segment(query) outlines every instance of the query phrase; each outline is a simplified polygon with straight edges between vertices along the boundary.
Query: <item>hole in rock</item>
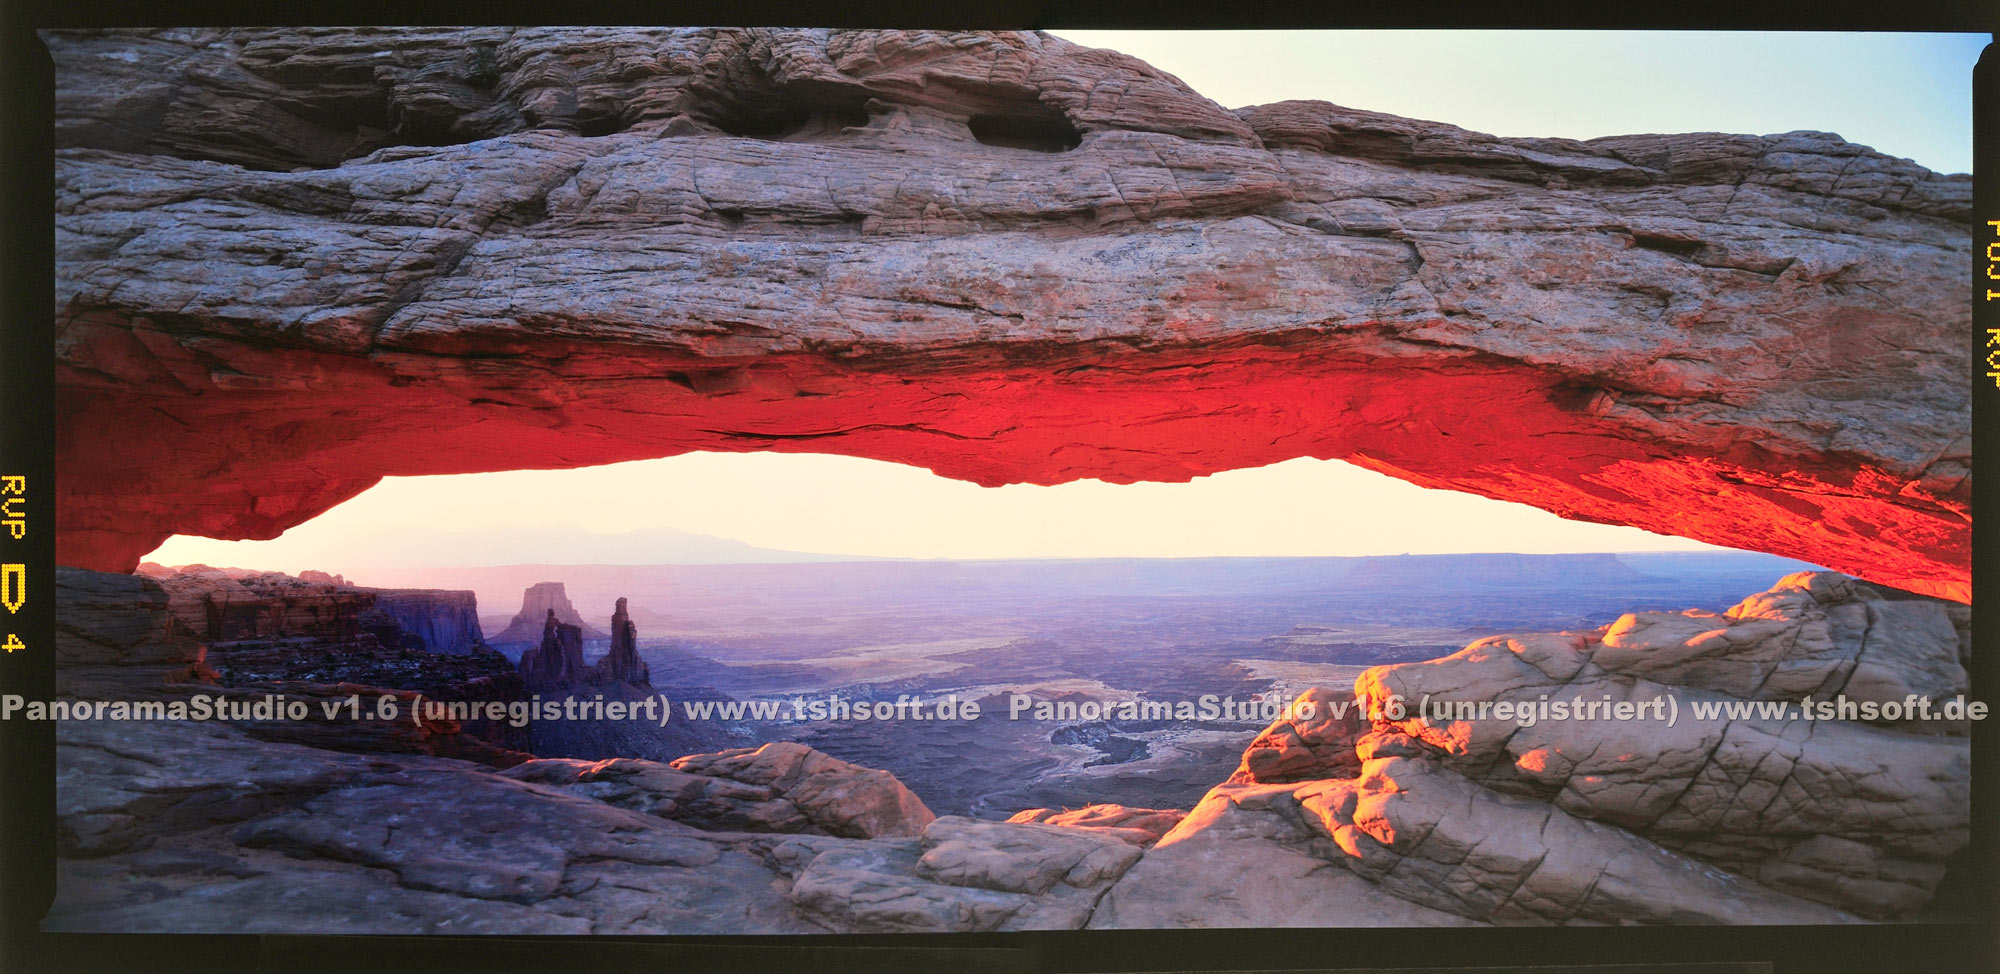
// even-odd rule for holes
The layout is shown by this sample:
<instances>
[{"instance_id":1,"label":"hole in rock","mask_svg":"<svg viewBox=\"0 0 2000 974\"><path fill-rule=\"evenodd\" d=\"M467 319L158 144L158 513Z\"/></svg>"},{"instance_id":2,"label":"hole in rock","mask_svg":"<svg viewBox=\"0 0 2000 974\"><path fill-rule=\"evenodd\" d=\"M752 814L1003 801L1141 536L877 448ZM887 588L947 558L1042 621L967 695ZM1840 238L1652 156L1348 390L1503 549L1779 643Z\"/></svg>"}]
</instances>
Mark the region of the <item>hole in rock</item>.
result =
<instances>
[{"instance_id":1,"label":"hole in rock","mask_svg":"<svg viewBox=\"0 0 2000 974\"><path fill-rule=\"evenodd\" d=\"M975 114L968 119L968 127L976 140L987 145L1055 153L1067 151L1080 145L1082 134L1063 114L1038 103L1023 103L1019 108L1002 113Z\"/></svg>"},{"instance_id":2,"label":"hole in rock","mask_svg":"<svg viewBox=\"0 0 2000 974\"><path fill-rule=\"evenodd\" d=\"M615 114L578 118L577 127L579 135L586 137L600 137L612 135L623 131L628 127L620 116Z\"/></svg>"},{"instance_id":3,"label":"hole in rock","mask_svg":"<svg viewBox=\"0 0 2000 974\"><path fill-rule=\"evenodd\" d=\"M772 141L835 136L847 128L867 126L869 115L859 103L844 103L820 106L792 103L737 108L723 112L708 119L709 123L731 136Z\"/></svg>"},{"instance_id":4,"label":"hole in rock","mask_svg":"<svg viewBox=\"0 0 2000 974\"><path fill-rule=\"evenodd\" d=\"M1634 246L1679 257L1691 257L1704 249L1705 245L1702 241L1640 232L1633 232Z\"/></svg>"},{"instance_id":5,"label":"hole in rock","mask_svg":"<svg viewBox=\"0 0 2000 974\"><path fill-rule=\"evenodd\" d=\"M311 581L419 592L381 599L402 635L376 612L354 618L386 645L481 640L526 674L537 674L550 609L571 626L582 668L610 659L625 620L654 691L683 699L697 692L737 701L978 699L991 721L795 719L673 726L711 737L673 739L684 754L788 739L896 776L937 813L1006 817L1026 809L1114 802L1132 807L1187 809L1234 770L1268 714L1124 713L1119 701L1292 701L1305 687L1350 684L1361 667L1445 656L1487 632L1585 630L1640 608L1725 608L1796 564L1618 527L1563 520L1538 509L1414 485L1341 462L1304 458L1168 483L979 486L901 464L843 456L758 452L704 453L583 468L391 479L268 542L227 542L177 536L148 556L148 562L282 571ZM526 746L545 756L613 756L644 741L594 737L604 724L537 723ZM268 668L305 665L224 644L208 657L232 679L269 678ZM217 609L192 623L228 635L262 623L218 581ZM1016 691L1050 703L1047 715L1006 713Z\"/></svg>"},{"instance_id":6,"label":"hole in rock","mask_svg":"<svg viewBox=\"0 0 2000 974\"><path fill-rule=\"evenodd\" d=\"M547 194L543 193L507 206L497 213L493 225L497 228L517 228L531 226L545 221L549 215Z\"/></svg>"}]
</instances>

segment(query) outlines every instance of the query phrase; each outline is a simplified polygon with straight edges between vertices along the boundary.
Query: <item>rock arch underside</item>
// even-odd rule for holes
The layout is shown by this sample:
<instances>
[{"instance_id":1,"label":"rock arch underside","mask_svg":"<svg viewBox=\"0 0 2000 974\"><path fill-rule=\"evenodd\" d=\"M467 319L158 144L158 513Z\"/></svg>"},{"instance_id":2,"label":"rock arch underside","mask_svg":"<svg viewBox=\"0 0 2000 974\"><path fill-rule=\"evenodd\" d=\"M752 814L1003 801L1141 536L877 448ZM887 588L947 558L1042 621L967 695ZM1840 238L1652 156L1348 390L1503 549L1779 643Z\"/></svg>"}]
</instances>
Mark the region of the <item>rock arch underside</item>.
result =
<instances>
[{"instance_id":1,"label":"rock arch underside","mask_svg":"<svg viewBox=\"0 0 2000 974\"><path fill-rule=\"evenodd\" d=\"M1530 504L1560 514L1792 556L1907 590L1969 601L1970 183L1818 132L1518 140L1305 100L1228 111L1136 59L1035 34L488 28L463 30L200 30L47 35L56 66L59 561L122 572L172 533L268 539L389 476L568 467L710 450L808 450L905 462L978 483L1171 480L1302 456L1343 459L1414 482Z\"/></svg>"}]
</instances>

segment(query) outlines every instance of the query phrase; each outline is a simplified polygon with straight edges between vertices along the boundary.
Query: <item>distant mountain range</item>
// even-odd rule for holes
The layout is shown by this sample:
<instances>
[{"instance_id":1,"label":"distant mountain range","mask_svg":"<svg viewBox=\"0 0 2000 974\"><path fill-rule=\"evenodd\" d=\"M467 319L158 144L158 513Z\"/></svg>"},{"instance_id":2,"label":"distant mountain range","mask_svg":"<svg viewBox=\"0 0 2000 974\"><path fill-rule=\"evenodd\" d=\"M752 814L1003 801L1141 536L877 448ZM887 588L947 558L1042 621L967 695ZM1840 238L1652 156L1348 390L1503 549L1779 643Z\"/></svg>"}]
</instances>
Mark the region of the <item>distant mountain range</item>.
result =
<instances>
[{"instance_id":1,"label":"distant mountain range","mask_svg":"<svg viewBox=\"0 0 2000 974\"><path fill-rule=\"evenodd\" d=\"M930 575L945 565L986 566L983 571L1005 574L1012 570L1034 573L1088 564L1092 575L1144 577L1151 582L1230 580L1259 584L1298 579L1301 566L1319 566L1309 574L1350 576L1352 582L1399 584L1406 581L1436 584L1456 579L1490 585L1504 576L1523 581L1552 582L1561 579L1603 581L1640 576L1677 577L1683 574L1783 573L1817 567L1797 560L1748 551L1527 554L1509 553L1464 553L1310 557L1227 556L1183 558L930 559L800 551L762 547L731 538L663 528L610 534L530 525L499 536L489 531L453 533L439 537L437 562L410 568L428 575L546 568L562 570L702 566L862 563L928 566L917 571ZM588 554L588 561L569 564L516 561L520 552L552 548Z\"/></svg>"},{"instance_id":2,"label":"distant mountain range","mask_svg":"<svg viewBox=\"0 0 2000 974\"><path fill-rule=\"evenodd\" d=\"M509 564L517 560L521 552L559 550L586 552L595 564L672 565L801 563L894 560L855 555L804 552L765 548L724 537L660 528L610 534L582 531L573 528L527 525L499 535L492 531L456 532L439 536L436 548L440 562L458 566Z\"/></svg>"},{"instance_id":3,"label":"distant mountain range","mask_svg":"<svg viewBox=\"0 0 2000 974\"><path fill-rule=\"evenodd\" d=\"M1600 584L1608 582L1643 582L1657 577L1634 569L1617 554L1603 553L1535 555L1472 553L1453 555L1408 555L1359 558L1345 578L1351 586L1451 588L1531 585L1541 587L1570 584Z\"/></svg>"}]
</instances>

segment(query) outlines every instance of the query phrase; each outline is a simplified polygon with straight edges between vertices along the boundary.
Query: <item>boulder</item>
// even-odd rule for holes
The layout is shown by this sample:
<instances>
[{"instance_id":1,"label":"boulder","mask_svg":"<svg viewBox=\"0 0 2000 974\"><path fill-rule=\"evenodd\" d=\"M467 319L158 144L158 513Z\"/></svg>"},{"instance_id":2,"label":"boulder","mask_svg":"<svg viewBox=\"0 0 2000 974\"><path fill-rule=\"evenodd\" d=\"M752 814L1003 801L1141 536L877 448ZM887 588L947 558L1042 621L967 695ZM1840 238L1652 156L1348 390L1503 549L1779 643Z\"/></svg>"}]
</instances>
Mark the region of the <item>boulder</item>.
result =
<instances>
[{"instance_id":1,"label":"boulder","mask_svg":"<svg viewBox=\"0 0 2000 974\"><path fill-rule=\"evenodd\" d=\"M1312 688L1299 695L1290 709L1291 716L1280 718L1251 742L1228 783L1273 783L1332 777L1351 777L1360 767L1355 744L1371 727L1352 691L1333 688Z\"/></svg>"},{"instance_id":2,"label":"boulder","mask_svg":"<svg viewBox=\"0 0 2000 974\"><path fill-rule=\"evenodd\" d=\"M505 771L508 777L557 787L600 801L714 831L780 832L787 833L818 831L797 806L768 786L747 784L726 778L683 772L657 762L623 758L594 762L572 759L554 758L529 761Z\"/></svg>"},{"instance_id":3,"label":"boulder","mask_svg":"<svg viewBox=\"0 0 2000 974\"><path fill-rule=\"evenodd\" d=\"M1012 823L1045 824L1074 828L1098 830L1141 846L1152 844L1181 821L1187 813L1177 810L1135 808L1117 804L1101 803L1074 809L1059 810L1044 808L1028 809L1013 815L1007 821Z\"/></svg>"},{"instance_id":4,"label":"boulder","mask_svg":"<svg viewBox=\"0 0 2000 974\"><path fill-rule=\"evenodd\" d=\"M812 856L793 882L790 900L820 923L840 932L966 932L1079 928L1088 921L1098 899L1142 854L1122 838L1058 826L988 822L947 815L930 823L918 839L885 839L832 846Z\"/></svg>"},{"instance_id":5,"label":"boulder","mask_svg":"<svg viewBox=\"0 0 2000 974\"><path fill-rule=\"evenodd\" d=\"M852 765L796 742L773 742L753 749L745 748L682 757L671 762L673 769L767 787L797 807L819 829L830 835L864 838L918 835L936 816L890 772Z\"/></svg>"},{"instance_id":6,"label":"boulder","mask_svg":"<svg viewBox=\"0 0 2000 974\"><path fill-rule=\"evenodd\" d=\"M1400 898L1339 864L1325 844L1291 817L1250 810L1212 794L1192 813L1202 816L1195 824L1150 849L1102 898L1088 925L1094 929L1160 929L1242 927L1476 926L1481 921ZM1264 790L1288 791L1286 786L1268 786Z\"/></svg>"}]
</instances>

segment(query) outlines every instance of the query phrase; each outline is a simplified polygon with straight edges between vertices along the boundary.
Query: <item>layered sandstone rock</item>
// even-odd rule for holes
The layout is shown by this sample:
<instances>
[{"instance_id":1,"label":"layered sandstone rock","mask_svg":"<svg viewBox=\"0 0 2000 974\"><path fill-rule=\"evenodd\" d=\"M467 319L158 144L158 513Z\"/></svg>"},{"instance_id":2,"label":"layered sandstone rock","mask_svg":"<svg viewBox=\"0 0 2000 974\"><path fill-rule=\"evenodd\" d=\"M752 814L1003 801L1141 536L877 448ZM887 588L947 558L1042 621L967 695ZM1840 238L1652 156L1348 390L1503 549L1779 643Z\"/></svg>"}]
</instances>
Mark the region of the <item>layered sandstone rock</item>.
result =
<instances>
[{"instance_id":1,"label":"layered sandstone rock","mask_svg":"<svg viewBox=\"0 0 2000 974\"><path fill-rule=\"evenodd\" d=\"M565 616L576 617L576 612L564 594L562 583L541 583L529 588L523 611L536 606L547 606L539 641L522 654L517 665L535 691L552 694L588 686L613 689L621 685L651 691L649 666L637 655L637 627L630 619L625 598L618 598L611 623L613 631L608 652L594 664L585 664L584 641L593 630L580 623L563 622ZM503 636L523 629L519 615Z\"/></svg>"},{"instance_id":2,"label":"layered sandstone rock","mask_svg":"<svg viewBox=\"0 0 2000 974\"><path fill-rule=\"evenodd\" d=\"M476 595L468 591L393 589L363 589L376 596L370 613L364 613L360 621L364 628L379 625L381 620L391 622L405 633L413 648L444 654L464 654L486 644L478 620Z\"/></svg>"},{"instance_id":3,"label":"layered sandstone rock","mask_svg":"<svg viewBox=\"0 0 2000 974\"><path fill-rule=\"evenodd\" d=\"M831 835L864 838L917 835L935 818L923 802L889 772L856 766L795 742L775 742L756 747L685 756L672 762L673 769L765 787L793 804L819 830Z\"/></svg>"},{"instance_id":4,"label":"layered sandstone rock","mask_svg":"<svg viewBox=\"0 0 2000 974\"><path fill-rule=\"evenodd\" d=\"M1631 614L1596 632L1495 636L1441 659L1372 668L1349 691L1311 690L1312 715L1278 720L1252 743L1238 772L1205 799L1110 896L1094 925L1145 925L1193 908L1159 888L1163 877L1222 855L1249 856L1241 837L1284 850L1278 857L1338 865L1398 899L1469 919L1499 923L1821 922L1908 917L1925 908L1970 841L1970 762L1966 721L1943 719L1942 706L1968 690L1969 610L1964 606L1880 590L1831 573L1798 573L1720 615L1700 611ZM1933 720L1860 710L1915 698L1931 701ZM1806 717L1800 704L1838 697L1855 706L1855 713ZM1232 923L1288 922L1299 914L1241 909ZM1607 708L1580 720L1543 707L1580 702ZM1458 708L1483 703L1532 708L1524 715ZM1787 704L1783 712L1745 706L1758 701Z\"/></svg>"},{"instance_id":5,"label":"layered sandstone rock","mask_svg":"<svg viewBox=\"0 0 2000 974\"><path fill-rule=\"evenodd\" d=\"M1359 770L1362 758L1356 752L1356 742L1368 732L1371 725L1364 709L1355 705L1355 695L1350 689L1314 688L1302 693L1293 706L1299 713L1277 720L1250 743L1237 770L1226 780L1228 784L1270 784L1349 775Z\"/></svg>"},{"instance_id":6,"label":"layered sandstone rock","mask_svg":"<svg viewBox=\"0 0 2000 974\"><path fill-rule=\"evenodd\" d=\"M55 653L62 684L103 687L114 692L118 688L213 679L214 672L205 665L206 648L187 627L184 617L172 609L173 598L159 584L147 578L61 568L56 571L55 592L58 607Z\"/></svg>"},{"instance_id":7,"label":"layered sandstone rock","mask_svg":"<svg viewBox=\"0 0 2000 974\"><path fill-rule=\"evenodd\" d=\"M168 592L170 609L188 630L207 642L294 637L346 642L361 635L360 615L375 604L373 594L338 584L321 572L319 580L276 572L215 568L200 564L175 567L149 566L145 574Z\"/></svg>"},{"instance_id":8,"label":"layered sandstone rock","mask_svg":"<svg viewBox=\"0 0 2000 974\"><path fill-rule=\"evenodd\" d=\"M646 663L638 657L636 646L637 630L629 615L626 598L617 598L611 622L612 631L609 652L591 667L591 679L596 682L617 682L650 688L650 672Z\"/></svg>"},{"instance_id":9,"label":"layered sandstone rock","mask_svg":"<svg viewBox=\"0 0 2000 974\"><path fill-rule=\"evenodd\" d=\"M672 697L652 685L650 668L638 654L636 625L630 620L626 599L618 598L612 621L613 634L608 652L595 663L586 663L584 644L588 627L561 622L564 615L576 616L560 583L541 583L528 589L527 606L546 606L540 640L521 655L516 666L530 691L551 704L560 705L567 699L653 708L656 713L672 708L671 699L728 699L707 688L671 687ZM663 763L687 755L763 739L754 729L692 716L682 710L663 720L547 720L534 722L529 734L531 750L545 757L599 761L628 757ZM509 632L522 628L518 616Z\"/></svg>"},{"instance_id":10,"label":"layered sandstone rock","mask_svg":"<svg viewBox=\"0 0 2000 974\"><path fill-rule=\"evenodd\" d=\"M148 562L139 566L138 573L158 582L168 592L170 608L187 631L207 641L286 638L313 638L351 642L364 631L376 633L395 646L441 654L468 654L485 644L477 619L476 595L469 591L369 588L349 585L342 576L309 570L296 574L194 565L171 567Z\"/></svg>"},{"instance_id":11,"label":"layered sandstone rock","mask_svg":"<svg viewBox=\"0 0 2000 974\"><path fill-rule=\"evenodd\" d=\"M587 672L582 653L582 632L581 627L560 622L554 609L550 609L545 618L540 642L521 656L518 666L529 687L538 692L555 692L584 682Z\"/></svg>"},{"instance_id":12,"label":"layered sandstone rock","mask_svg":"<svg viewBox=\"0 0 2000 974\"><path fill-rule=\"evenodd\" d=\"M666 765L651 761L622 758L596 762L567 759L541 759L510 768L509 777L559 787L603 801L710 830L798 833L866 838L919 835L935 816L889 772L858 767L790 742L731 752L686 756Z\"/></svg>"},{"instance_id":13,"label":"layered sandstone rock","mask_svg":"<svg viewBox=\"0 0 2000 974\"><path fill-rule=\"evenodd\" d=\"M1346 925L1432 925L1436 913L1497 924L1841 923L1855 920L1851 915L1759 886L1611 827L1587 821L1540 802L1508 799L1421 759L1393 757L1367 761L1359 778L1322 780L1294 786L1224 785L1213 791L1110 892L1092 927L1297 925L1332 919L1322 895L1372 885L1377 894L1350 912ZM1230 889L1242 891L1218 908L1199 905ZM1302 893L1294 905L1282 902L1288 886ZM1254 866L1268 859L1277 871L1265 874ZM1330 880L1324 873L1329 865L1348 874Z\"/></svg>"},{"instance_id":14,"label":"layered sandstone rock","mask_svg":"<svg viewBox=\"0 0 2000 974\"><path fill-rule=\"evenodd\" d=\"M713 837L684 825L488 772L461 761L403 755L356 755L252 739L226 725L66 722L59 729L58 828L65 841L58 897L44 924L50 930L212 932L507 933L818 931L769 888L776 875L740 837Z\"/></svg>"},{"instance_id":15,"label":"layered sandstone rock","mask_svg":"<svg viewBox=\"0 0 2000 974\"><path fill-rule=\"evenodd\" d=\"M1140 850L1115 836L1037 824L981 822L949 815L930 823L918 838L818 847L795 841L774 851L774 859L806 862L793 879L788 898L806 916L842 933L974 932L1082 928L1106 890L1140 858Z\"/></svg>"},{"instance_id":16,"label":"layered sandstone rock","mask_svg":"<svg viewBox=\"0 0 2000 974\"><path fill-rule=\"evenodd\" d=\"M275 573L233 572L197 566L176 570L157 567L151 574L124 576L64 568L57 570L57 691L63 697L80 701L186 702L198 695L247 707L276 698L305 704L305 720L245 712L225 719L256 737L346 751L446 755L504 767L526 759L527 732L501 719L440 717L420 722L409 719L418 700L511 704L526 701L526 688L508 660L482 645L470 653L442 655L406 647L401 629L362 630L356 626L373 594ZM224 641L199 639L187 620L232 636Z\"/></svg>"},{"instance_id":17,"label":"layered sandstone rock","mask_svg":"<svg viewBox=\"0 0 2000 974\"><path fill-rule=\"evenodd\" d=\"M655 761L621 758L595 762L562 758L543 758L511 768L506 774L519 780L548 785L611 804L709 830L790 833L813 831L812 824L798 807L768 786L746 784L729 779L683 772Z\"/></svg>"},{"instance_id":18,"label":"layered sandstone rock","mask_svg":"<svg viewBox=\"0 0 2000 974\"><path fill-rule=\"evenodd\" d=\"M1964 721L1805 719L1795 702L1839 695L1857 707L1927 697L1935 708L1967 692L1965 608L1929 600L1894 599L1826 573L1799 573L1717 617L1701 612L1628 615L1598 634L1489 638L1441 660L1371 670L1356 682L1362 701L1438 699L1629 701L1635 710L1671 694L1681 720L1519 722L1476 718L1393 724L1424 747L1427 759L1509 793L1525 795L1848 910L1875 916L1902 915L1927 903L1951 860L1970 845L1970 756ZM1694 707L1746 700L1793 701L1785 717L1746 714L1701 721ZM1838 866L1827 863L1832 848L1849 850Z\"/></svg>"},{"instance_id":19,"label":"layered sandstone rock","mask_svg":"<svg viewBox=\"0 0 2000 974\"><path fill-rule=\"evenodd\" d=\"M597 640L605 638L604 634L586 623L568 598L562 582L540 582L524 590L522 607L506 628L491 639L492 644L515 644L538 645L546 636L546 621L552 616L561 624L576 627L580 639Z\"/></svg>"},{"instance_id":20,"label":"layered sandstone rock","mask_svg":"<svg viewBox=\"0 0 2000 974\"><path fill-rule=\"evenodd\" d=\"M1820 132L1509 140L1312 101L1227 111L1141 62L1031 33L485 28L49 32L56 76L60 560L120 571L171 533L270 538L386 476L595 464L697 450L804 449L904 461L978 483L1169 480L1300 456L1342 458L1418 483L1529 503L1572 518L1620 523L1788 555L1908 589L1968 599L1970 178L1940 175Z\"/></svg>"},{"instance_id":21,"label":"layered sandstone rock","mask_svg":"<svg viewBox=\"0 0 2000 974\"><path fill-rule=\"evenodd\" d=\"M1042 824L1094 830L1123 839L1136 845L1151 845L1181 822L1187 813L1177 810L1136 808L1110 803L1100 803L1073 809L1060 810L1045 808L1026 809L1011 816L1008 822Z\"/></svg>"},{"instance_id":22,"label":"layered sandstone rock","mask_svg":"<svg viewBox=\"0 0 2000 974\"><path fill-rule=\"evenodd\" d=\"M927 817L905 835L868 839L801 834L730 830L720 819L694 827L629 800L640 792L658 797L667 777L701 778L645 762L578 770L571 762L535 761L498 775L464 762L411 755L354 755L255 739L222 724L64 722L59 728L58 830L62 838L58 895L44 928L59 931L442 933L740 933L1013 930L1081 927L1104 892L1141 855L1136 846L1090 830ZM710 778L707 798L753 786Z\"/></svg>"},{"instance_id":23,"label":"layered sandstone rock","mask_svg":"<svg viewBox=\"0 0 2000 974\"><path fill-rule=\"evenodd\" d=\"M348 683L419 692L451 700L514 700L523 698L521 683L511 664L480 641L474 593L467 591L362 588L348 585L342 577L307 570L299 575L193 565L176 568L147 564L139 572L167 591L169 608L181 628L205 642L207 665L226 686L260 682ZM90 573L70 572L73 580L91 578Z\"/></svg>"}]
</instances>

